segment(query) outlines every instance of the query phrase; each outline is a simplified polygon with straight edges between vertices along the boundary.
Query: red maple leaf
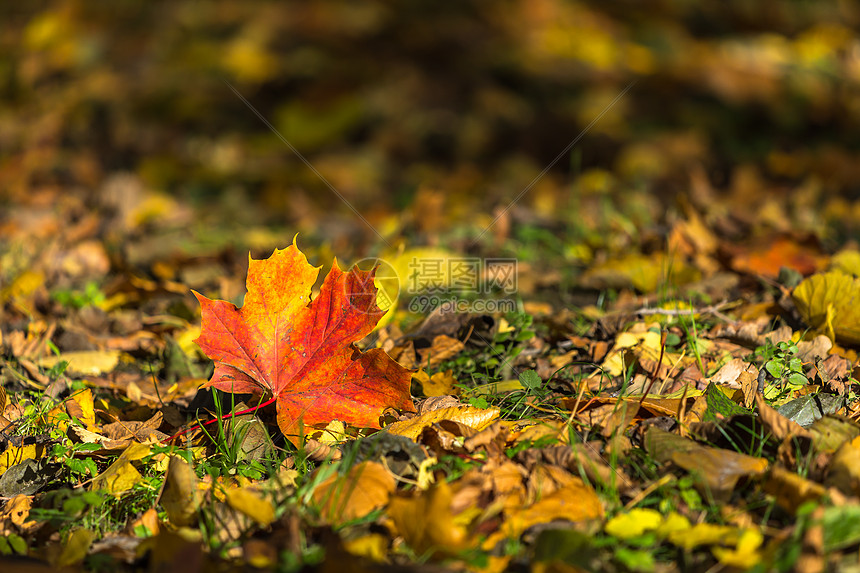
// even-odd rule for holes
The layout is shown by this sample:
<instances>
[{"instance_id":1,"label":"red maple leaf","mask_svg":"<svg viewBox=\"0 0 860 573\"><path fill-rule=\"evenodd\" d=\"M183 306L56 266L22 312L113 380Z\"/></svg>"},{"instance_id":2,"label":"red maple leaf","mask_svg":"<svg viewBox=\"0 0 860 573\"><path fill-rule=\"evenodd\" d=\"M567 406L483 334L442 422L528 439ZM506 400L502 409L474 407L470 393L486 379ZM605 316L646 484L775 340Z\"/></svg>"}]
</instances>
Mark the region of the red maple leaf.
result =
<instances>
[{"instance_id":1,"label":"red maple leaf","mask_svg":"<svg viewBox=\"0 0 860 573\"><path fill-rule=\"evenodd\" d=\"M277 405L277 421L282 432L295 444L303 426L312 426L338 420L360 427L380 428L379 419L387 407L414 412L414 405L409 392L411 373L378 348L363 353L353 344L370 333L384 313L376 304L377 289L373 282L374 272L355 268L344 274L335 261L316 298L311 301L311 289L321 269L310 265L295 243L286 249L276 249L270 258L262 260L249 259L246 297L241 309L226 301L211 300L194 291L202 307L202 332L196 343L217 365L207 385L226 392L261 394L271 393Z\"/></svg>"}]
</instances>

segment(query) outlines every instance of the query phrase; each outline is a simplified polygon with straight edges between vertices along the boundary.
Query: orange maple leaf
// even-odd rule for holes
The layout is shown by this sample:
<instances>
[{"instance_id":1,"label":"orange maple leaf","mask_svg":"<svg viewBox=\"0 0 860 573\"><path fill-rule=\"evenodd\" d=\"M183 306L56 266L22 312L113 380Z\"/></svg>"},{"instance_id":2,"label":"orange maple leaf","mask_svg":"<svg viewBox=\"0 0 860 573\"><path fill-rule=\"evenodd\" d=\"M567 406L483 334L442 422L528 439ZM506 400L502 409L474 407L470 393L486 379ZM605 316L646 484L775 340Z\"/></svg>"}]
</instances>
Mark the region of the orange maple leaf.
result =
<instances>
[{"instance_id":1,"label":"orange maple leaf","mask_svg":"<svg viewBox=\"0 0 860 573\"><path fill-rule=\"evenodd\" d=\"M241 309L226 301L211 300L193 291L202 308L202 332L196 343L217 365L207 385L226 392L261 394L271 393L277 408L278 425L287 438L296 443L303 426L312 426L338 420L360 427L380 428L379 419L387 407L414 412L410 389L411 373L378 348L363 353L353 344L370 333L384 313L376 304L377 289L373 282L374 270L365 271L355 268L345 273L334 263L316 298L311 301L311 290L321 267L312 267L295 243L286 249L276 249L270 258L262 260L249 259L246 297Z\"/></svg>"}]
</instances>

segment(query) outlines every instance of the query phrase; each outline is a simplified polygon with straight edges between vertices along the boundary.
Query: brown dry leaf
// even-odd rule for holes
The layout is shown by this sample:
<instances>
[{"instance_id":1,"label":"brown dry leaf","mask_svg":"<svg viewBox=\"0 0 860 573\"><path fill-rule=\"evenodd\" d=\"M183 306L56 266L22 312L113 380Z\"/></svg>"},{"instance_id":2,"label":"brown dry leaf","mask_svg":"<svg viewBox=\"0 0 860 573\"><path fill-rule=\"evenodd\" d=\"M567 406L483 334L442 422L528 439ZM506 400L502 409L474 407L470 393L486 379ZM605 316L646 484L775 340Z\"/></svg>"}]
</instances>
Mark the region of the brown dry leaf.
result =
<instances>
[{"instance_id":1,"label":"brown dry leaf","mask_svg":"<svg viewBox=\"0 0 860 573\"><path fill-rule=\"evenodd\" d=\"M431 368L459 354L465 346L460 340L446 335L438 335L433 338L431 346L417 350L419 357L418 364L423 368Z\"/></svg>"},{"instance_id":2,"label":"brown dry leaf","mask_svg":"<svg viewBox=\"0 0 860 573\"><path fill-rule=\"evenodd\" d=\"M651 426L645 434L644 442L647 451L662 463L671 462L692 473L698 474L704 485L715 498L722 499L730 495L740 477L762 475L767 469L770 463L765 459L745 455L732 451L701 445L689 439Z\"/></svg>"},{"instance_id":3,"label":"brown dry leaf","mask_svg":"<svg viewBox=\"0 0 860 573\"><path fill-rule=\"evenodd\" d=\"M812 439L812 434L797 423L789 419L782 415L767 403L761 394L757 393L755 396L755 400L761 422L766 429L778 440L782 440L792 437L799 436Z\"/></svg>"},{"instance_id":4,"label":"brown dry leaf","mask_svg":"<svg viewBox=\"0 0 860 573\"><path fill-rule=\"evenodd\" d=\"M395 489L395 481L391 473L379 463L371 461L365 461L354 466L344 475L335 474L324 481L314 490L313 499L319 507L323 518L329 523L337 525L364 517L373 511L385 506Z\"/></svg>"},{"instance_id":5,"label":"brown dry leaf","mask_svg":"<svg viewBox=\"0 0 860 573\"><path fill-rule=\"evenodd\" d=\"M568 470L556 465L540 463L534 466L528 476L527 495L527 499L529 503L533 503L555 492L560 489L577 485L581 483L581 479L572 475Z\"/></svg>"},{"instance_id":6,"label":"brown dry leaf","mask_svg":"<svg viewBox=\"0 0 860 573\"><path fill-rule=\"evenodd\" d=\"M599 425L602 429L602 434L606 436L623 431L638 418L646 418L656 416L668 416L678 419L684 407L690 407L696 398L690 397L684 399L676 398L658 398L649 396L640 402L640 398L595 397L587 401L580 400L580 410L576 413L577 418L591 425ZM577 401L575 397L567 397L560 400L560 407L569 409L575 406Z\"/></svg>"},{"instance_id":7,"label":"brown dry leaf","mask_svg":"<svg viewBox=\"0 0 860 573\"><path fill-rule=\"evenodd\" d=\"M478 430L482 430L491 424L500 414L499 408L493 407L485 409L465 405L461 406L444 408L426 412L408 420L396 422L386 427L385 430L392 434L405 436L416 441L425 427L444 420L449 420L461 423Z\"/></svg>"},{"instance_id":8,"label":"brown dry leaf","mask_svg":"<svg viewBox=\"0 0 860 573\"><path fill-rule=\"evenodd\" d=\"M714 375L707 379L710 382L735 388L741 387L742 385L740 378L743 373L752 374L754 378L758 376L758 370L754 365L739 358L733 358L719 369Z\"/></svg>"},{"instance_id":9,"label":"brown dry leaf","mask_svg":"<svg viewBox=\"0 0 860 573\"><path fill-rule=\"evenodd\" d=\"M511 513L505 516L505 520L500 529L486 538L482 545L487 550L494 548L499 542L505 539L516 539L531 526L548 523L555 520L579 522L603 518L604 512L602 504L593 489L578 478L573 478L565 486L558 489L529 506L516 509Z\"/></svg>"},{"instance_id":10,"label":"brown dry leaf","mask_svg":"<svg viewBox=\"0 0 860 573\"><path fill-rule=\"evenodd\" d=\"M20 494L12 497L7 501L0 515L0 534L7 536L10 532L4 524L8 521L14 525L21 531L25 532L38 526L37 522L33 520L28 520L30 510L32 506L32 497Z\"/></svg>"},{"instance_id":11,"label":"brown dry leaf","mask_svg":"<svg viewBox=\"0 0 860 573\"><path fill-rule=\"evenodd\" d=\"M765 480L762 487L765 492L774 496L781 507L792 514L802 505L807 502L819 500L829 492L824 486L802 477L795 473L780 467L774 467Z\"/></svg>"}]
</instances>

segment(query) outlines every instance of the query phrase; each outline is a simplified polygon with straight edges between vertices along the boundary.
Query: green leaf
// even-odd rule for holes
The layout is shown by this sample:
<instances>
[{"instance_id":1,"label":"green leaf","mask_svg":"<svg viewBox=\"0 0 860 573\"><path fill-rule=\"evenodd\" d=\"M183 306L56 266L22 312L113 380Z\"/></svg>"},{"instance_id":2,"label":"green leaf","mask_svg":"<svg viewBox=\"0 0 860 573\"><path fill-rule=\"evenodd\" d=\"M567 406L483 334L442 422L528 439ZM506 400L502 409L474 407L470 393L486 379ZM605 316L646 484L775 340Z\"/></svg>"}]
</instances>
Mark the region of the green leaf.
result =
<instances>
[{"instance_id":1,"label":"green leaf","mask_svg":"<svg viewBox=\"0 0 860 573\"><path fill-rule=\"evenodd\" d=\"M533 370L526 370L519 375L519 380L523 386L529 391L533 391L539 388L543 383L543 382L539 375Z\"/></svg>"},{"instance_id":2,"label":"green leaf","mask_svg":"<svg viewBox=\"0 0 860 573\"><path fill-rule=\"evenodd\" d=\"M737 404L730 399L723 392L716 384L710 383L705 392L707 407L704 417L705 421L714 421L718 418L717 414L727 418L734 415L743 414L751 414L751 411Z\"/></svg>"},{"instance_id":3,"label":"green leaf","mask_svg":"<svg viewBox=\"0 0 860 573\"><path fill-rule=\"evenodd\" d=\"M846 505L837 507L830 507L825 510L821 521L824 537L824 551L828 552L850 546L860 542L860 508L856 505Z\"/></svg>"},{"instance_id":4,"label":"green leaf","mask_svg":"<svg viewBox=\"0 0 860 573\"><path fill-rule=\"evenodd\" d=\"M800 387L804 386L808 384L808 380L804 374L795 372L788 377L788 382L794 386Z\"/></svg>"},{"instance_id":5,"label":"green leaf","mask_svg":"<svg viewBox=\"0 0 860 573\"><path fill-rule=\"evenodd\" d=\"M774 378L781 378L784 367L783 362L777 359L774 359L769 361L765 364L765 368L770 375Z\"/></svg>"},{"instance_id":6,"label":"green leaf","mask_svg":"<svg viewBox=\"0 0 860 573\"><path fill-rule=\"evenodd\" d=\"M655 570L655 560L652 552L644 550L634 550L623 547L619 547L615 549L615 558L628 569L639 572L650 572Z\"/></svg>"}]
</instances>

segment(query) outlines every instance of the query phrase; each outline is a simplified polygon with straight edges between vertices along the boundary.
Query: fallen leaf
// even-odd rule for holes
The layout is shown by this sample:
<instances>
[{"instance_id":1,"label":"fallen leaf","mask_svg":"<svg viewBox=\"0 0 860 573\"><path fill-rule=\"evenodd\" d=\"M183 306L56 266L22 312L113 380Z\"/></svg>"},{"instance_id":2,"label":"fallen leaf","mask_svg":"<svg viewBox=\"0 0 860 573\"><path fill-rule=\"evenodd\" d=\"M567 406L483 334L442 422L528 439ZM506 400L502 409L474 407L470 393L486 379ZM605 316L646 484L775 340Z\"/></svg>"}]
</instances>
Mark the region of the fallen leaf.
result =
<instances>
[{"instance_id":1,"label":"fallen leaf","mask_svg":"<svg viewBox=\"0 0 860 573\"><path fill-rule=\"evenodd\" d=\"M226 301L213 301L195 292L202 309L202 332L196 342L205 353L215 361L216 369L207 385L226 392L261 394L270 391L276 400L278 424L284 434L296 444L303 425L327 424L335 418L360 427L379 428L379 419L385 409L391 407L407 411L415 411L409 392L411 373L388 357L380 348L361 353L353 343L369 334L383 314L376 304L376 287L372 284L373 272L356 269L343 273L335 261L316 298L311 301L311 288L319 273L294 244L286 249L276 249L268 260L249 259L246 300L240 310Z\"/></svg>"},{"instance_id":2,"label":"fallen leaf","mask_svg":"<svg viewBox=\"0 0 860 573\"><path fill-rule=\"evenodd\" d=\"M485 550L496 546L504 538L516 539L530 527L551 522L555 520L562 520L577 522L603 518L603 506L593 489L575 477L571 484L544 497L528 507L519 507L507 515L502 527L495 533L487 537L483 544Z\"/></svg>"},{"instance_id":3,"label":"fallen leaf","mask_svg":"<svg viewBox=\"0 0 860 573\"><path fill-rule=\"evenodd\" d=\"M98 350L100 351L87 351L67 352L43 358L38 361L39 366L46 368L51 368L60 362L64 361L68 363L65 372L73 376L96 376L113 370L120 361L121 351Z\"/></svg>"},{"instance_id":4,"label":"fallen leaf","mask_svg":"<svg viewBox=\"0 0 860 573\"><path fill-rule=\"evenodd\" d=\"M832 271L811 276L799 284L792 293L792 297L801 315L810 326L823 329L825 334L836 341L855 345L860 344L860 279L839 271Z\"/></svg>"},{"instance_id":5,"label":"fallen leaf","mask_svg":"<svg viewBox=\"0 0 860 573\"><path fill-rule=\"evenodd\" d=\"M412 375L413 379L417 380L421 385L423 394L428 397L435 397L449 395L459 395L460 391L456 386L457 380L453 377L451 369L443 372L438 372L430 376L423 369Z\"/></svg>"},{"instance_id":6,"label":"fallen leaf","mask_svg":"<svg viewBox=\"0 0 860 573\"><path fill-rule=\"evenodd\" d=\"M395 481L390 472L377 462L365 461L354 466L344 475L334 475L325 480L314 490L313 499L320 506L323 517L330 523L336 525L364 517L373 511L386 505L395 488Z\"/></svg>"},{"instance_id":7,"label":"fallen leaf","mask_svg":"<svg viewBox=\"0 0 860 573\"><path fill-rule=\"evenodd\" d=\"M608 521L604 527L604 531L608 534L621 539L628 539L636 537L648 531L655 530L663 521L662 515L656 510L645 508L634 508L628 512L617 515Z\"/></svg>"},{"instance_id":8,"label":"fallen leaf","mask_svg":"<svg viewBox=\"0 0 860 573\"><path fill-rule=\"evenodd\" d=\"M782 440L789 437L796 436L811 437L810 433L797 423L785 417L767 403L760 393L756 393L755 401L762 424L777 440Z\"/></svg>"},{"instance_id":9,"label":"fallen leaf","mask_svg":"<svg viewBox=\"0 0 860 573\"><path fill-rule=\"evenodd\" d=\"M275 510L271 502L263 498L256 492L247 488L235 488L227 490L225 494L227 503L234 509L249 517L263 527L270 525L275 520Z\"/></svg>"},{"instance_id":10,"label":"fallen leaf","mask_svg":"<svg viewBox=\"0 0 860 573\"><path fill-rule=\"evenodd\" d=\"M647 431L644 438L647 451L659 462L670 462L698 476L708 493L718 499L725 498L731 494L739 478L747 476L762 475L770 465L766 459L749 456L728 450L701 445L689 439L673 434L652 426Z\"/></svg>"},{"instance_id":11,"label":"fallen leaf","mask_svg":"<svg viewBox=\"0 0 860 573\"><path fill-rule=\"evenodd\" d=\"M179 456L174 456L170 458L163 488L158 501L164 508L171 523L177 526L190 525L194 520L199 506L198 487L197 489L198 480L194 471L185 459Z\"/></svg>"},{"instance_id":12,"label":"fallen leaf","mask_svg":"<svg viewBox=\"0 0 860 573\"><path fill-rule=\"evenodd\" d=\"M860 496L860 437L859 437L845 443L836 451L831 460L825 484L836 488L846 495Z\"/></svg>"},{"instance_id":13,"label":"fallen leaf","mask_svg":"<svg viewBox=\"0 0 860 573\"><path fill-rule=\"evenodd\" d=\"M463 405L461 406L442 408L426 412L408 420L396 422L386 427L386 431L393 434L405 436L416 441L423 429L443 420L448 420L464 424L478 430L482 430L491 424L500 414L499 408L493 407L485 409L478 408L471 406Z\"/></svg>"},{"instance_id":14,"label":"fallen leaf","mask_svg":"<svg viewBox=\"0 0 860 573\"><path fill-rule=\"evenodd\" d=\"M388 513L394 524L397 531L412 548L419 554L438 551L448 554L454 554L470 545L469 524L457 519L452 510L453 491L447 482L441 481L415 497L398 496L391 499Z\"/></svg>"},{"instance_id":15,"label":"fallen leaf","mask_svg":"<svg viewBox=\"0 0 860 573\"><path fill-rule=\"evenodd\" d=\"M84 560L94 539L96 538L95 532L82 528L72 531L65 543L60 554L57 559L56 565L61 568L77 564Z\"/></svg>"},{"instance_id":16,"label":"fallen leaf","mask_svg":"<svg viewBox=\"0 0 860 573\"><path fill-rule=\"evenodd\" d=\"M124 450L120 457L103 472L93 479L92 489L106 491L116 496L120 495L124 492L129 490L135 485L143 480L142 476L132 464L133 461L139 460L151 454L151 446L147 444L140 444L134 443Z\"/></svg>"},{"instance_id":17,"label":"fallen leaf","mask_svg":"<svg viewBox=\"0 0 860 573\"><path fill-rule=\"evenodd\" d=\"M817 502L827 493L827 489L821 485L780 467L773 467L762 487L765 492L775 497L777 503L788 512L794 514L800 506L807 502Z\"/></svg>"}]
</instances>

